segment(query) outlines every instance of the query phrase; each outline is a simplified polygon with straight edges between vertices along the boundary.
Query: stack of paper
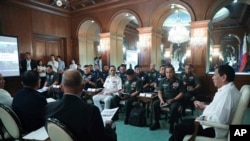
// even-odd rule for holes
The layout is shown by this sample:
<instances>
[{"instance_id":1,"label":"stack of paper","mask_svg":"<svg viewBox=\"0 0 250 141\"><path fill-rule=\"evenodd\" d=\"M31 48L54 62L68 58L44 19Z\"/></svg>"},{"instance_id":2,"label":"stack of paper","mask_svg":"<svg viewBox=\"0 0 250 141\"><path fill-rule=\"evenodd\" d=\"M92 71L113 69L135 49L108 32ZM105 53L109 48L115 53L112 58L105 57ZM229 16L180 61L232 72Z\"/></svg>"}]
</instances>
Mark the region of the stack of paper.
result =
<instances>
[{"instance_id":1,"label":"stack of paper","mask_svg":"<svg viewBox=\"0 0 250 141\"><path fill-rule=\"evenodd\" d=\"M44 141L49 138L49 137L46 130L44 126L40 128L34 131L33 131L30 133L24 136L23 139L27 140L31 140Z\"/></svg>"},{"instance_id":2,"label":"stack of paper","mask_svg":"<svg viewBox=\"0 0 250 141\"><path fill-rule=\"evenodd\" d=\"M103 122L105 126L105 122L108 121L112 120L113 116L115 115L119 108L118 106L117 108L109 109L104 109L101 113L101 114L103 121Z\"/></svg>"}]
</instances>

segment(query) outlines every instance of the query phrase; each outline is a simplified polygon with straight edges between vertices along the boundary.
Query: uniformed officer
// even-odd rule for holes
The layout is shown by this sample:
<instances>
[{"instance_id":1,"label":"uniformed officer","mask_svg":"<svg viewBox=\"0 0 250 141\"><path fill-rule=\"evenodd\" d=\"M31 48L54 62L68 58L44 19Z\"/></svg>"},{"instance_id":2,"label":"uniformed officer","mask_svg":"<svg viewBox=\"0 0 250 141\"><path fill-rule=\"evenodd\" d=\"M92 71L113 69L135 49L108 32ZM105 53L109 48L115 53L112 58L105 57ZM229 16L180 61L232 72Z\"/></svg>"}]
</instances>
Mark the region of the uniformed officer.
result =
<instances>
[{"instance_id":1,"label":"uniformed officer","mask_svg":"<svg viewBox=\"0 0 250 141\"><path fill-rule=\"evenodd\" d=\"M133 69L129 69L126 71L127 79L125 82L124 87L121 91L122 92L127 93L125 94L120 95L121 100L122 99L125 99L125 117L124 124L128 124L128 121L130 113L133 107L132 103L133 104L136 100L137 102L137 97L139 94L141 90L142 86L142 81L139 79L135 77L135 74Z\"/></svg>"},{"instance_id":2,"label":"uniformed officer","mask_svg":"<svg viewBox=\"0 0 250 141\"><path fill-rule=\"evenodd\" d=\"M194 110L193 100L194 102L195 98L196 94L197 96L197 91L200 87L201 86L200 83L199 78L192 72L193 68L192 64L186 64L184 68L186 70L180 74L180 78L183 82L184 88L183 107L183 115L185 115L185 110L189 104L190 105L191 105Z\"/></svg>"},{"instance_id":3,"label":"uniformed officer","mask_svg":"<svg viewBox=\"0 0 250 141\"><path fill-rule=\"evenodd\" d=\"M159 72L156 77L154 84L155 91L158 91L158 88L161 81L165 78L166 78L166 72L165 74L166 69L165 65L161 65L160 68Z\"/></svg>"},{"instance_id":4,"label":"uniformed officer","mask_svg":"<svg viewBox=\"0 0 250 141\"><path fill-rule=\"evenodd\" d=\"M142 71L142 67L140 65L136 65L134 68L135 72L135 76L139 79L141 79L142 83L142 91L145 92L151 92L150 89L149 84L149 80L147 76L147 74Z\"/></svg>"},{"instance_id":5,"label":"uniformed officer","mask_svg":"<svg viewBox=\"0 0 250 141\"><path fill-rule=\"evenodd\" d=\"M159 86L158 95L159 100L154 101L153 104L152 110L155 120L154 124L150 127L150 130L155 130L160 128L160 122L159 124L160 115L160 111L162 106L167 104L167 107L168 105L170 109L169 116L170 130L169 128L170 133L173 131L174 123L178 121L178 108L179 108L181 104L181 100L183 96L183 85L182 81L175 77L175 70L173 66L171 65L167 65L166 68L166 78L161 81Z\"/></svg>"},{"instance_id":6,"label":"uniformed officer","mask_svg":"<svg viewBox=\"0 0 250 141\"><path fill-rule=\"evenodd\" d=\"M156 77L157 79L157 77L159 73L155 68L155 64L150 64L150 69L147 73L148 83L149 85L148 86L150 90L148 91L153 92L155 88L154 89L155 84L154 86L155 82L154 84Z\"/></svg>"}]
</instances>

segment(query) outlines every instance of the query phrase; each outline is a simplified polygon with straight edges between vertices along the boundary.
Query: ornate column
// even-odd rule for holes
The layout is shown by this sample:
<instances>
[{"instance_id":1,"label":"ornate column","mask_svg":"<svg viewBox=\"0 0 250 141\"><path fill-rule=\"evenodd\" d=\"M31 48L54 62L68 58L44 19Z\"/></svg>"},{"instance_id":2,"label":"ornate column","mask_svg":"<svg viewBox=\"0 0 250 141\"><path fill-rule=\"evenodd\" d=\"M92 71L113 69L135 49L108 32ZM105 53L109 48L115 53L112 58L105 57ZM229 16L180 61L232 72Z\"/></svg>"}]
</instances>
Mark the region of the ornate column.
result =
<instances>
[{"instance_id":1,"label":"ornate column","mask_svg":"<svg viewBox=\"0 0 250 141\"><path fill-rule=\"evenodd\" d=\"M93 64L94 62L95 53L94 46L94 41L83 37L79 37L78 39L79 41L79 63L83 65L89 64Z\"/></svg>"},{"instance_id":2,"label":"ornate column","mask_svg":"<svg viewBox=\"0 0 250 141\"><path fill-rule=\"evenodd\" d=\"M102 45L104 49L103 55L102 53L103 64L113 65L118 66L123 63L123 35L119 35L110 33L102 33L100 34L101 40L100 38L101 43L101 47Z\"/></svg>"},{"instance_id":3,"label":"ornate column","mask_svg":"<svg viewBox=\"0 0 250 141\"><path fill-rule=\"evenodd\" d=\"M140 48L139 59L139 63L144 69L145 70L149 69L149 65L152 63L156 64L156 69L157 67L158 69L161 64L161 38L162 38L160 30L155 29L152 27L146 27L142 28L137 28L137 29L139 32L139 42L138 47Z\"/></svg>"},{"instance_id":4,"label":"ornate column","mask_svg":"<svg viewBox=\"0 0 250 141\"><path fill-rule=\"evenodd\" d=\"M191 62L194 66L195 68L195 72L199 74L204 74L206 71L206 59L208 55L208 48L209 44L208 37L208 26L209 20L205 20L203 21L199 21L191 22L191 39L190 43L191 51Z\"/></svg>"}]
</instances>

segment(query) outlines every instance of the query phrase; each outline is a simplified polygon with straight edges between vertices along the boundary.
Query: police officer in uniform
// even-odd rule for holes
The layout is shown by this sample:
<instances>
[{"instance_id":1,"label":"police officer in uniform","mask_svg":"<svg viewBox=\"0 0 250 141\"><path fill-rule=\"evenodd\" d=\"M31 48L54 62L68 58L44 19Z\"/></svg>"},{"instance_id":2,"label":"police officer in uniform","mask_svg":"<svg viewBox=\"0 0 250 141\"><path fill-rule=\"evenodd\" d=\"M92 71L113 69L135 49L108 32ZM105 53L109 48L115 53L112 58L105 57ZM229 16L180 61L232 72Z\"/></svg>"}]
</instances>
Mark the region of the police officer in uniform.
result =
<instances>
[{"instance_id":1,"label":"police officer in uniform","mask_svg":"<svg viewBox=\"0 0 250 141\"><path fill-rule=\"evenodd\" d=\"M133 107L132 103L133 104L136 100L137 102L137 97L139 94L142 88L142 81L140 79L136 78L135 73L133 69L129 69L126 71L127 79L125 82L124 87L121 91L127 94L122 94L120 95L120 99L125 99L125 117L124 124L128 124L128 121L130 113Z\"/></svg>"},{"instance_id":2,"label":"police officer in uniform","mask_svg":"<svg viewBox=\"0 0 250 141\"><path fill-rule=\"evenodd\" d=\"M170 110L169 116L170 130L169 128L170 133L173 131L174 123L178 121L178 109L181 105L181 100L183 96L183 85L182 81L175 77L175 70L173 66L172 65L168 65L167 67L166 65L166 78L162 80L159 86L158 95L159 100L154 101L152 107L153 105L152 110L155 120L154 124L150 127L150 130L155 130L160 128L160 123L159 123L161 107L164 105L167 106L169 106Z\"/></svg>"},{"instance_id":3,"label":"police officer in uniform","mask_svg":"<svg viewBox=\"0 0 250 141\"><path fill-rule=\"evenodd\" d=\"M147 76L147 74L142 71L142 67L140 65L136 65L134 68L135 72L135 76L139 79L141 79L142 83L142 91L145 92L151 92L150 89L149 84L149 80Z\"/></svg>"},{"instance_id":4,"label":"police officer in uniform","mask_svg":"<svg viewBox=\"0 0 250 141\"><path fill-rule=\"evenodd\" d=\"M192 110L194 110L194 107L193 102L197 93L197 90L201 87L200 82L197 76L192 72L193 68L192 64L186 64L184 69L186 70L180 74L180 78L183 82L184 88L183 107L183 114L185 117L185 110L189 104L190 105L191 105Z\"/></svg>"},{"instance_id":5,"label":"police officer in uniform","mask_svg":"<svg viewBox=\"0 0 250 141\"><path fill-rule=\"evenodd\" d=\"M150 69L147 73L148 82L149 86L148 87L150 92L153 92L155 88L154 89L155 84L154 86L155 82L154 84L156 77L157 79L157 77L159 73L155 68L155 64L150 64Z\"/></svg>"},{"instance_id":6,"label":"police officer in uniform","mask_svg":"<svg viewBox=\"0 0 250 141\"><path fill-rule=\"evenodd\" d=\"M161 65L160 68L159 72L156 77L154 84L155 91L158 91L158 88L161 81L165 78L166 78L166 72L165 74L166 69L165 65Z\"/></svg>"}]
</instances>

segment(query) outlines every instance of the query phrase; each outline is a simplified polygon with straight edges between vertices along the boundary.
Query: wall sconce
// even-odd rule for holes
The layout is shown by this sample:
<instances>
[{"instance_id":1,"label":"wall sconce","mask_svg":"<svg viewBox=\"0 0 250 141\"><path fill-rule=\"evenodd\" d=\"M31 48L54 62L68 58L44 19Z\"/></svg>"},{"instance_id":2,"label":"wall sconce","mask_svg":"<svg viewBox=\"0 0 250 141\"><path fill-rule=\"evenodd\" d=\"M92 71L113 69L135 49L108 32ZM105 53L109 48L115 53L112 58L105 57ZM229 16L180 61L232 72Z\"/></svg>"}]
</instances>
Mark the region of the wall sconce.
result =
<instances>
[{"instance_id":1,"label":"wall sconce","mask_svg":"<svg viewBox=\"0 0 250 141\"><path fill-rule=\"evenodd\" d=\"M97 50L100 54L101 53L105 52L105 47L103 45L102 40L101 40L99 45L97 46Z\"/></svg>"},{"instance_id":2,"label":"wall sconce","mask_svg":"<svg viewBox=\"0 0 250 141\"><path fill-rule=\"evenodd\" d=\"M194 32L193 37L191 37L190 42L190 44L194 45L198 47L200 47L205 44L206 44L207 40L206 35L205 37L205 33L203 29L195 29Z\"/></svg>"},{"instance_id":3,"label":"wall sconce","mask_svg":"<svg viewBox=\"0 0 250 141\"><path fill-rule=\"evenodd\" d=\"M165 58L170 58L171 56L170 51L168 50L166 50L164 54Z\"/></svg>"},{"instance_id":4,"label":"wall sconce","mask_svg":"<svg viewBox=\"0 0 250 141\"><path fill-rule=\"evenodd\" d=\"M143 49L145 51L147 47L147 46L145 41L139 41L135 44L137 45L137 49Z\"/></svg>"}]
</instances>

